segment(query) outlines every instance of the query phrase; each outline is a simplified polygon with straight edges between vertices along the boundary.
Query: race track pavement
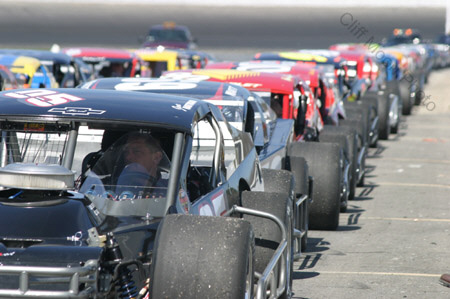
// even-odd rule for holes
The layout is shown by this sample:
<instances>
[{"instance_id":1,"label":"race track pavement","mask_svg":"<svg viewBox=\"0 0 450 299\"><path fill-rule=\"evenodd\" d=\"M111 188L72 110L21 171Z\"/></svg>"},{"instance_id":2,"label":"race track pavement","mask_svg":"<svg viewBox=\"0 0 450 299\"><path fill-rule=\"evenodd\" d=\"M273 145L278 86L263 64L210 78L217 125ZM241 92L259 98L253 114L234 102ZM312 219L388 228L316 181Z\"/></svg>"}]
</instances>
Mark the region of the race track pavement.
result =
<instances>
[{"instance_id":1,"label":"race track pavement","mask_svg":"<svg viewBox=\"0 0 450 299\"><path fill-rule=\"evenodd\" d=\"M302 259L295 263L294 286L295 298L450 298L450 289L439 284L438 280L442 273L450 273L450 90L448 83L450 69L434 71L425 90L425 103L429 104L427 109L425 105L415 106L412 115L403 118L398 136L387 141L379 141L378 148L369 150L370 157L367 162L368 171L365 187L357 189L358 197L349 203L348 211L341 214L339 231L310 231L308 248Z\"/></svg>"}]
</instances>

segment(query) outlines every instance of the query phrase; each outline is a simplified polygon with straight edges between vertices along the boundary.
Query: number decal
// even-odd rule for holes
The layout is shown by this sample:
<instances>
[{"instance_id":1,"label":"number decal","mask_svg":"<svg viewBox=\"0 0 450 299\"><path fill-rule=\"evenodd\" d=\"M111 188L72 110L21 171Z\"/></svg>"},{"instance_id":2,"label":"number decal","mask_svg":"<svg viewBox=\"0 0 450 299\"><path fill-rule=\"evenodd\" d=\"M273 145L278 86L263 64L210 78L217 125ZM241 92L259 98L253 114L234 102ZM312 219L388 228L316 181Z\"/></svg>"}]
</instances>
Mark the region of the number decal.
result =
<instances>
[{"instance_id":1,"label":"number decal","mask_svg":"<svg viewBox=\"0 0 450 299\"><path fill-rule=\"evenodd\" d=\"M22 91L7 93L4 95L14 98L24 100L25 102L34 106L43 107L50 107L59 105L64 104L70 102L74 102L79 101L84 99L79 97L64 93L59 93L55 91L48 90L42 89L37 90L30 90Z\"/></svg>"},{"instance_id":2,"label":"number decal","mask_svg":"<svg viewBox=\"0 0 450 299\"><path fill-rule=\"evenodd\" d=\"M178 82L158 80L155 80L151 82L123 82L115 85L115 90L137 91L154 90L180 90L193 89L197 87L197 84L193 82Z\"/></svg>"}]
</instances>

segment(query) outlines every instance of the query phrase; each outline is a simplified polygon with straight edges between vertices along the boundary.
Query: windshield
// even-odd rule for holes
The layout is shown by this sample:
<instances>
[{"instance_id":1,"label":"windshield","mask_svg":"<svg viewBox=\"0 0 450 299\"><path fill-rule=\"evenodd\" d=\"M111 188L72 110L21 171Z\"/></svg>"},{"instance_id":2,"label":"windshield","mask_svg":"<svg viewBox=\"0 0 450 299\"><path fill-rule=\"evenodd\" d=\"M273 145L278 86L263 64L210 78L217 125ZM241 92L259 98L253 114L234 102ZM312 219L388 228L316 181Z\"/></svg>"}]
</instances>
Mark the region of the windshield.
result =
<instances>
[{"instance_id":1,"label":"windshield","mask_svg":"<svg viewBox=\"0 0 450 299\"><path fill-rule=\"evenodd\" d=\"M155 42L162 41L173 41L186 42L188 41L188 37L185 31L177 29L151 29L147 38L150 42L157 41Z\"/></svg>"},{"instance_id":2,"label":"windshield","mask_svg":"<svg viewBox=\"0 0 450 299\"><path fill-rule=\"evenodd\" d=\"M156 138L147 133L129 132L119 138L102 154L89 173L81 186L80 191L86 195L97 207L103 214L114 216L143 216L162 217L165 213L166 197L170 172L170 164L169 159Z\"/></svg>"}]
</instances>

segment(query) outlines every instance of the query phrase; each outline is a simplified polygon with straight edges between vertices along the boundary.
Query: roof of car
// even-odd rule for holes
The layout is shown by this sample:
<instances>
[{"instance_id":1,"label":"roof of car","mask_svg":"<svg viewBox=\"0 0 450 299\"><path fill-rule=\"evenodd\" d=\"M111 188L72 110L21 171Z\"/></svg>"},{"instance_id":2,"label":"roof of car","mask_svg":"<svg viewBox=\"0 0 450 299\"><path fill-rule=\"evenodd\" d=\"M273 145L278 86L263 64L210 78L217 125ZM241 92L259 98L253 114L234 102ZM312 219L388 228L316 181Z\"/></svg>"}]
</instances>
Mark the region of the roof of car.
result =
<instances>
[{"instance_id":1,"label":"roof of car","mask_svg":"<svg viewBox=\"0 0 450 299\"><path fill-rule=\"evenodd\" d=\"M208 69L234 69L244 71L268 72L272 73L289 74L300 76L301 80L315 80L313 84L317 85L318 83L319 70L315 68L315 65L305 64L299 64L293 61L252 60L251 61L231 62L221 62L208 64L205 68Z\"/></svg>"},{"instance_id":2,"label":"roof of car","mask_svg":"<svg viewBox=\"0 0 450 299\"><path fill-rule=\"evenodd\" d=\"M97 89L109 89L133 91L156 92L166 91L172 94L178 94L187 96L211 98L216 97L237 97L246 98L251 95L249 91L243 87L224 82L201 81L197 82L192 82L180 80L174 80L159 78L119 78L101 78L86 83L81 86L81 88Z\"/></svg>"},{"instance_id":3,"label":"roof of car","mask_svg":"<svg viewBox=\"0 0 450 299\"><path fill-rule=\"evenodd\" d=\"M63 48L62 51L68 55L75 57L101 57L117 59L131 59L135 57L135 54L123 49L108 48L88 47L72 47L70 48Z\"/></svg>"},{"instance_id":4,"label":"roof of car","mask_svg":"<svg viewBox=\"0 0 450 299\"><path fill-rule=\"evenodd\" d=\"M139 56L142 60L147 61L165 61L177 59L179 55L179 52L169 49L157 50L159 49L153 48L143 48L141 49L137 49L133 51L135 54Z\"/></svg>"},{"instance_id":5,"label":"roof of car","mask_svg":"<svg viewBox=\"0 0 450 299\"><path fill-rule=\"evenodd\" d=\"M67 64L71 64L70 63L72 59L69 55L66 54L61 52L57 52L57 53L45 50L23 49L0 49L0 54L4 54L19 55L28 56L36 58L40 60L45 60L49 61L50 60L57 63Z\"/></svg>"},{"instance_id":6,"label":"roof of car","mask_svg":"<svg viewBox=\"0 0 450 299\"><path fill-rule=\"evenodd\" d=\"M163 73L163 77L168 78L172 76L175 78L180 74L185 73L191 74L193 78L197 78L206 81L226 82L240 85L252 91L268 91L284 93L291 93L300 80L298 77L286 74L267 73L261 72L243 71L224 69L195 69L193 70L184 70L168 72Z\"/></svg>"},{"instance_id":7,"label":"roof of car","mask_svg":"<svg viewBox=\"0 0 450 299\"><path fill-rule=\"evenodd\" d=\"M11 55L7 54L3 55L0 54L0 63L8 67L12 72L17 73L22 73L26 74L31 77L33 76L37 69L41 64L39 60L35 58L27 56L15 55Z\"/></svg>"},{"instance_id":8,"label":"roof of car","mask_svg":"<svg viewBox=\"0 0 450 299\"><path fill-rule=\"evenodd\" d=\"M152 25L149 30L153 29L168 30L173 30L173 29L189 31L188 27L184 25L179 25L173 22L172 22L168 21L170 22L165 22L161 24Z\"/></svg>"},{"instance_id":9,"label":"roof of car","mask_svg":"<svg viewBox=\"0 0 450 299\"><path fill-rule=\"evenodd\" d=\"M65 88L63 89L25 89L0 92L0 119L10 116L35 118L39 117L55 119L64 119L105 120L134 123L143 123L170 128L191 134L191 127L194 120L202 116L209 111L209 103L191 98L139 92L102 90L91 90L76 88Z\"/></svg>"},{"instance_id":10,"label":"roof of car","mask_svg":"<svg viewBox=\"0 0 450 299\"><path fill-rule=\"evenodd\" d=\"M314 54L299 52L271 52L259 53L255 54L253 60L278 60L299 61L303 61L319 63L330 63L330 57Z\"/></svg>"}]
</instances>

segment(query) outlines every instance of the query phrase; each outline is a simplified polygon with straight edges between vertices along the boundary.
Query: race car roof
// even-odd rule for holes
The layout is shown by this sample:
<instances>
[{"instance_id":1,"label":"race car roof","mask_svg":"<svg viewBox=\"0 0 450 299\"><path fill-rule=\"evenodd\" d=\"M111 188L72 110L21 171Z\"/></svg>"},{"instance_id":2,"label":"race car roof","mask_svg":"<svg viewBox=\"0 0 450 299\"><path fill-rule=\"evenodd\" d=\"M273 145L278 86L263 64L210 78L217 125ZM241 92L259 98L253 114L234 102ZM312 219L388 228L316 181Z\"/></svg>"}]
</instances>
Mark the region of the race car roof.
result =
<instances>
[{"instance_id":1,"label":"race car roof","mask_svg":"<svg viewBox=\"0 0 450 299\"><path fill-rule=\"evenodd\" d=\"M84 47L72 47L70 48L63 48L62 51L68 55L75 57L100 57L116 59L131 59L135 57L135 54L123 49L106 48Z\"/></svg>"},{"instance_id":2,"label":"race car roof","mask_svg":"<svg viewBox=\"0 0 450 299\"><path fill-rule=\"evenodd\" d=\"M170 128L191 134L191 128L193 121L202 116L209 111L209 103L191 98L139 92L102 90L90 90L75 88L65 88L63 89L23 89L0 92L0 119L15 117L27 117L32 118L41 117L45 119L78 119L87 121L92 120L145 124Z\"/></svg>"},{"instance_id":3,"label":"race car roof","mask_svg":"<svg viewBox=\"0 0 450 299\"><path fill-rule=\"evenodd\" d=\"M300 77L303 81L309 81L312 85L317 86L319 78L319 71L314 65L306 64L299 64L293 61L267 60L250 60L252 61L230 62L221 62L208 64L204 69L235 69L239 71L245 71L264 72L296 75Z\"/></svg>"},{"instance_id":4,"label":"race car roof","mask_svg":"<svg viewBox=\"0 0 450 299\"><path fill-rule=\"evenodd\" d=\"M273 53L269 52L264 53L259 53L255 54L253 60L284 60L293 61L312 62L320 64L323 63L334 63L329 59L331 58L326 56L315 54L306 53L300 52L275 52Z\"/></svg>"},{"instance_id":5,"label":"race car roof","mask_svg":"<svg viewBox=\"0 0 450 299\"><path fill-rule=\"evenodd\" d=\"M101 78L86 83L81 86L81 88L90 89L111 89L129 91L162 92L163 90L172 94L177 94L187 96L204 96L205 98L218 97L233 97L245 99L252 95L250 93L247 89L225 82L219 82L205 81L193 82L181 80L173 80L161 78Z\"/></svg>"},{"instance_id":6,"label":"race car roof","mask_svg":"<svg viewBox=\"0 0 450 299\"><path fill-rule=\"evenodd\" d=\"M295 76L285 74L267 73L261 72L243 71L224 69L197 69L193 70L183 70L167 72L163 73L163 78L176 79L183 79L197 82L201 80L206 81L226 82L236 84L244 87L252 91L267 91L281 93L292 93L294 89L299 83L300 79Z\"/></svg>"},{"instance_id":7,"label":"race car roof","mask_svg":"<svg viewBox=\"0 0 450 299\"><path fill-rule=\"evenodd\" d=\"M21 49L0 49L0 54L22 55L36 58L40 60L51 61L55 63L66 64L70 64L72 58L68 55L60 52L56 53L49 51L43 50Z\"/></svg>"}]
</instances>

